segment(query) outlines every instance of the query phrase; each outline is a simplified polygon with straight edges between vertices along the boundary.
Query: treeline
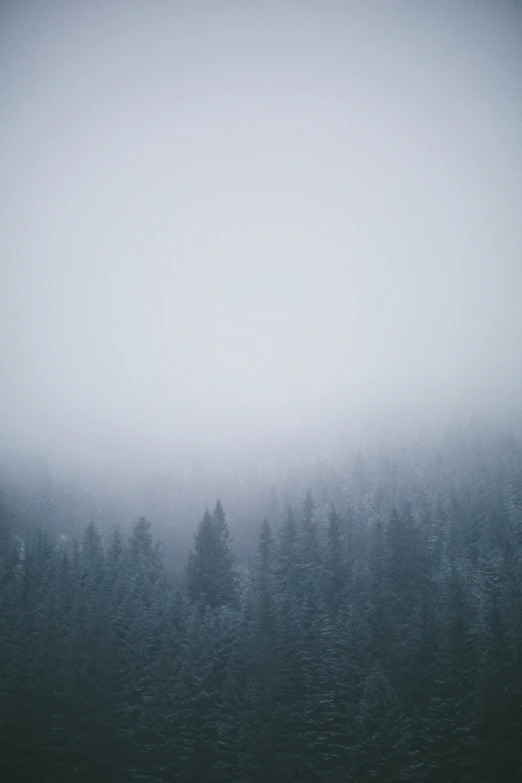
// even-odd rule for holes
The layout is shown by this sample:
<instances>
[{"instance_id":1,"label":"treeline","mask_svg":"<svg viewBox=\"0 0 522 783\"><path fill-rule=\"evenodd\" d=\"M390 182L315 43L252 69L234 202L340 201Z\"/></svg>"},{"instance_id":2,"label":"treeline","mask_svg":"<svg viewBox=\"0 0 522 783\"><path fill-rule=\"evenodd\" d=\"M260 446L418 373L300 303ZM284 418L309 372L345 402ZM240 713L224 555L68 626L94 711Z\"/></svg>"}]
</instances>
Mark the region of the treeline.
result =
<instances>
[{"instance_id":1,"label":"treeline","mask_svg":"<svg viewBox=\"0 0 522 783\"><path fill-rule=\"evenodd\" d=\"M362 476L356 492L340 507L319 515L310 494L273 529L267 519L260 528L256 554L248 566L239 566L233 556L225 513L220 502L202 517L185 570L177 575L164 568L161 544L153 539L148 522L140 518L127 541L116 531L107 547L94 523L74 545L39 534L34 542L20 538L4 523L0 525L0 778L5 781L193 782L338 781L484 782L522 780L522 495L519 449L512 446L481 471L393 496L374 478Z\"/></svg>"}]
</instances>

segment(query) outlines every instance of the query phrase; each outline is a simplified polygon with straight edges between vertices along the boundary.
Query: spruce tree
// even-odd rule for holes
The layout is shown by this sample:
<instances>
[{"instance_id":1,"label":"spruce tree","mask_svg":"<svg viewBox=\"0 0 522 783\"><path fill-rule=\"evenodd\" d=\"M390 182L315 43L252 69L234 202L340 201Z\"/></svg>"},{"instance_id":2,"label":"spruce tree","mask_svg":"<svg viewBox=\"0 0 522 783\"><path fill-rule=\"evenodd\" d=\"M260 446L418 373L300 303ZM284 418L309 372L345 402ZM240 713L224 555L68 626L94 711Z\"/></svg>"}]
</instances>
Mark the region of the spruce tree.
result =
<instances>
[{"instance_id":1,"label":"spruce tree","mask_svg":"<svg viewBox=\"0 0 522 783\"><path fill-rule=\"evenodd\" d=\"M206 510L194 538L194 551L190 553L187 568L187 582L189 594L192 599L203 603L215 609L236 603L238 596L237 577L234 566L235 559L230 549L229 542L230 537L223 507L218 499L213 515Z\"/></svg>"}]
</instances>

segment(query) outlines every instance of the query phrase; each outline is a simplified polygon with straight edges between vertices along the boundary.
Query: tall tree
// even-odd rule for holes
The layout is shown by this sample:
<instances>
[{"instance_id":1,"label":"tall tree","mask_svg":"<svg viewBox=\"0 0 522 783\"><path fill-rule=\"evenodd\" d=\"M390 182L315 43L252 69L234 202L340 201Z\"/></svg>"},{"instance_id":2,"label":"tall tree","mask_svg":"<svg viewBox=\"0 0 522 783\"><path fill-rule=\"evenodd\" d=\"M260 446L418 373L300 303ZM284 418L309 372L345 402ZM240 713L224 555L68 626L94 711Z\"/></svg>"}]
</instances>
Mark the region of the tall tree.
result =
<instances>
[{"instance_id":1,"label":"tall tree","mask_svg":"<svg viewBox=\"0 0 522 783\"><path fill-rule=\"evenodd\" d=\"M238 587L237 576L234 566L235 559L229 545L230 538L223 508L218 499L213 515L206 511L200 523L194 539L194 550L189 556L187 571L187 579L189 594L193 600L200 601L213 608L236 604L238 596Z\"/></svg>"}]
</instances>

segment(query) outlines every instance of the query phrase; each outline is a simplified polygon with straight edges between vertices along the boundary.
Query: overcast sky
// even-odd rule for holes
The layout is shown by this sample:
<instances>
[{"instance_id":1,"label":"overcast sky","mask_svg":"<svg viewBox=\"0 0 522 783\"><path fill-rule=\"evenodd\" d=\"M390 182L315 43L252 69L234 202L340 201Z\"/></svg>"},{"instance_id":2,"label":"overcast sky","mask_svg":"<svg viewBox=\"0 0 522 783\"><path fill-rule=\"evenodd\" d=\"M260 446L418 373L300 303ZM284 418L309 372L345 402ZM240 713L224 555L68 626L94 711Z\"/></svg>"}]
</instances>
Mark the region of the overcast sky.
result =
<instances>
[{"instance_id":1,"label":"overcast sky","mask_svg":"<svg viewBox=\"0 0 522 783\"><path fill-rule=\"evenodd\" d=\"M435 401L515 398L522 388L522 24L518 2L469 0L224 2L220 0L77 2L73 0L4 0L0 6L0 210L2 367L1 428L6 443L52 449L187 443L272 432L333 410Z\"/></svg>"}]
</instances>

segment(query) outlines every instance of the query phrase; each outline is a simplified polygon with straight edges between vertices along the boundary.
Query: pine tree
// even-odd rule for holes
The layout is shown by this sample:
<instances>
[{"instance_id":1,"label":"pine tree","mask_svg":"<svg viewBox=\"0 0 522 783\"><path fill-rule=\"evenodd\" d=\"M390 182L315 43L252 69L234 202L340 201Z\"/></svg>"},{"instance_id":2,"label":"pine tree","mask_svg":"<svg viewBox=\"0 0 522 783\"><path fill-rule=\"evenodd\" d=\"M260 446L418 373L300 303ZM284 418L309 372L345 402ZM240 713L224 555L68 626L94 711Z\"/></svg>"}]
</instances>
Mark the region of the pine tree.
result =
<instances>
[{"instance_id":1,"label":"pine tree","mask_svg":"<svg viewBox=\"0 0 522 783\"><path fill-rule=\"evenodd\" d=\"M332 615L337 614L341 605L348 600L347 591L351 582L351 570L345 556L341 517L332 503L328 518L326 545L326 553L324 565L325 591L327 604Z\"/></svg>"},{"instance_id":2,"label":"pine tree","mask_svg":"<svg viewBox=\"0 0 522 783\"><path fill-rule=\"evenodd\" d=\"M237 576L234 567L235 559L229 547L229 534L224 512L221 504L218 499L215 510L212 515L206 510L195 535L194 550L189 556L187 571L187 579L189 594L193 600L200 601L214 609L229 605L233 605L237 602L238 594Z\"/></svg>"},{"instance_id":3,"label":"pine tree","mask_svg":"<svg viewBox=\"0 0 522 783\"><path fill-rule=\"evenodd\" d=\"M129 541L129 564L134 579L151 583L157 581L160 577L162 573L162 551L160 542L154 542L153 537L150 531L150 524L144 517L140 517L138 521L135 525Z\"/></svg>"},{"instance_id":4,"label":"pine tree","mask_svg":"<svg viewBox=\"0 0 522 783\"><path fill-rule=\"evenodd\" d=\"M357 780L370 780L401 781L411 779L417 779L412 773L417 763L417 754L412 742L412 725L405 713L399 697L377 662L365 679L363 692L357 717L357 737L355 758L352 768L353 777Z\"/></svg>"}]
</instances>

